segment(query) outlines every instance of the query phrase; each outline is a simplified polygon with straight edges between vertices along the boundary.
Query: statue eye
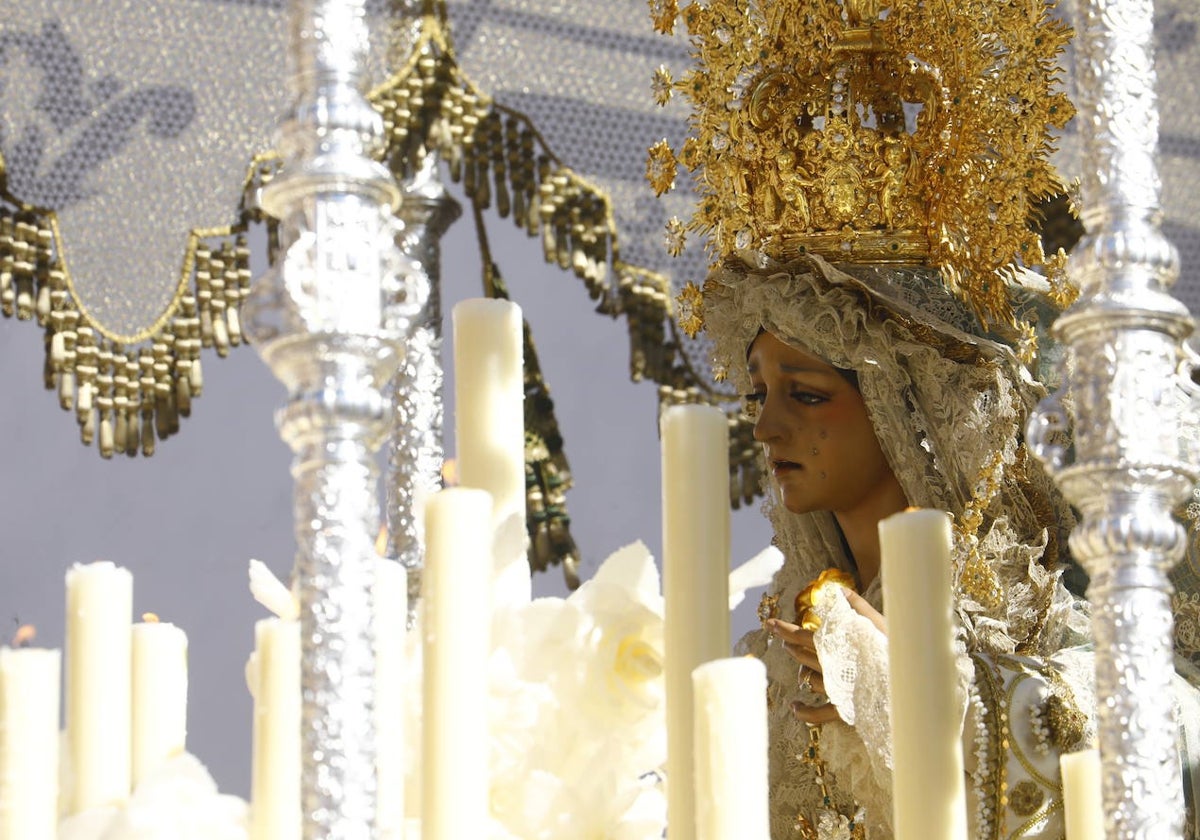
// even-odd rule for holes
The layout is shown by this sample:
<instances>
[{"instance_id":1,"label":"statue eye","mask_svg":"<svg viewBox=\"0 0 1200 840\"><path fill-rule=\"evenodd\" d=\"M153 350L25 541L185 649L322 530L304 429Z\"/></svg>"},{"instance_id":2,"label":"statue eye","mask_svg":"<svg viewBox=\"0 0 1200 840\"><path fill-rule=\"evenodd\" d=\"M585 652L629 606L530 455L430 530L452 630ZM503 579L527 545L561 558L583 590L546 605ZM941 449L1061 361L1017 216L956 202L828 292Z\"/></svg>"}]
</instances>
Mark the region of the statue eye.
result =
<instances>
[{"instance_id":1,"label":"statue eye","mask_svg":"<svg viewBox=\"0 0 1200 840\"><path fill-rule=\"evenodd\" d=\"M825 396L808 391L797 390L790 393L791 398L805 405L817 405L827 401Z\"/></svg>"}]
</instances>

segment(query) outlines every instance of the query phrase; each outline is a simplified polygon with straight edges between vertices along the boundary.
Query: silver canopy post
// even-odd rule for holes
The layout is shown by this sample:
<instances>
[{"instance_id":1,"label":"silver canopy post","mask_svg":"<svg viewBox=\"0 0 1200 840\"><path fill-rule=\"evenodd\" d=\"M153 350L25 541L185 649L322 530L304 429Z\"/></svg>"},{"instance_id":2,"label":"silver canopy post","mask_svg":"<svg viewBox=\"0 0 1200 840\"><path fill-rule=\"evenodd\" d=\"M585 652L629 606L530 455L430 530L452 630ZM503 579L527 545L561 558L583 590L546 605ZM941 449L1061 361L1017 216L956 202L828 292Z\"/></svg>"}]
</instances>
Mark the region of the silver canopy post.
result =
<instances>
[{"instance_id":1,"label":"silver canopy post","mask_svg":"<svg viewBox=\"0 0 1200 840\"><path fill-rule=\"evenodd\" d=\"M1193 327L1186 309L1168 293L1179 272L1178 254L1160 231L1160 184L1157 169L1158 117L1152 49L1153 0L1079 0L1076 24L1077 119L1082 142L1084 237L1072 254L1068 270L1081 289L1080 299L1055 323L1054 334L1066 347L1066 376L1061 391L1044 401L1030 421L1029 440L1082 516L1070 546L1090 575L1104 810L1108 840L1183 837L1184 810L1171 683L1173 672L1173 618L1167 573L1184 551L1184 532L1171 515L1196 480L1195 446L1184 436L1183 413L1190 398L1182 369L1184 340ZM1073 429L1068 428L1066 405L1073 411Z\"/></svg>"},{"instance_id":2,"label":"silver canopy post","mask_svg":"<svg viewBox=\"0 0 1200 840\"><path fill-rule=\"evenodd\" d=\"M404 335L423 304L421 285L413 284L395 242L400 191L386 168L374 159L382 152L383 123L364 95L368 32L363 0L291 0L289 50L293 104L278 133L284 168L263 190L262 205L280 221L280 250L274 266L255 283L246 306L248 331L259 353L288 390L288 403L275 416L281 436L293 449L294 517L298 550L295 569L301 604L302 666L302 803L304 840L370 840L375 837L374 662L371 594L380 517L376 452L391 428L389 384L402 360Z\"/></svg>"},{"instance_id":3,"label":"silver canopy post","mask_svg":"<svg viewBox=\"0 0 1200 840\"><path fill-rule=\"evenodd\" d=\"M401 185L403 200L399 213L404 226L402 248L411 261L412 281L422 283L429 290L425 306L415 322L395 384L394 427L390 447L387 483L388 555L402 563L408 574L408 624L412 626L420 593L424 549L415 515L417 497L440 489L445 451L443 432L444 419L443 372L441 357L443 336L440 285L440 238L461 212L458 203L448 195L438 176L438 158L430 153L416 172Z\"/></svg>"}]
</instances>

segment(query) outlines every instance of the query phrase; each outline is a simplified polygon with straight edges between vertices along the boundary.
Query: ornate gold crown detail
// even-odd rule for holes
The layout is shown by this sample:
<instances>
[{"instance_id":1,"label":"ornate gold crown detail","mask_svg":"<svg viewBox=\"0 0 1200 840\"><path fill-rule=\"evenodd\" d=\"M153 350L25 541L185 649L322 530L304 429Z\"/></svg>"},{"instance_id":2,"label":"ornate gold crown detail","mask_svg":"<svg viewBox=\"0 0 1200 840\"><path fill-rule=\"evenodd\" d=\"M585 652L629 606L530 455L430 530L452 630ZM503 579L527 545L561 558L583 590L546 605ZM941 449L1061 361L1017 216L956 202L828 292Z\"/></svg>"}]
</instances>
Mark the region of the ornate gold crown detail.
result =
<instances>
[{"instance_id":1,"label":"ornate gold crown detail","mask_svg":"<svg viewBox=\"0 0 1200 840\"><path fill-rule=\"evenodd\" d=\"M1050 130L1064 126L1075 110L1058 87L1058 58L1072 33L1044 0L694 0L680 11L675 0L649 0L656 29L669 34L682 14L697 65L677 82L661 67L654 79L655 98L663 105L678 91L692 101L691 135L676 155L665 140L651 147L646 176L659 195L672 188L680 165L695 173L701 199L696 213L687 225L674 218L667 228L668 249L682 251L685 228L705 236L716 260L750 248L782 260L810 252L835 262L921 264L939 267L946 283L970 302L985 324L1012 322L1006 282L1019 266L1046 269L1052 285L1062 282L1063 253L1047 258L1034 227L1037 202L1064 191L1048 160L1055 147Z\"/></svg>"}]
</instances>

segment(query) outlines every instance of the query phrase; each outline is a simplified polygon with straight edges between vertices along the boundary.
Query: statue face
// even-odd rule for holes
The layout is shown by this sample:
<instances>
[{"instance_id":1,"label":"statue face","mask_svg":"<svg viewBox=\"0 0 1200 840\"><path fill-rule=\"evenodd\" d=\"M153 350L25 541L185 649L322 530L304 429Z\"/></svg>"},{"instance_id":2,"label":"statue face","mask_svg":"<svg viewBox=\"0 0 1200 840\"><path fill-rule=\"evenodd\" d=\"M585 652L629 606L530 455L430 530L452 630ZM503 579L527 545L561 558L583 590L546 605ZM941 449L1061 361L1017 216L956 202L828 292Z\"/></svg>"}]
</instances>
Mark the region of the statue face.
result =
<instances>
[{"instance_id":1,"label":"statue face","mask_svg":"<svg viewBox=\"0 0 1200 840\"><path fill-rule=\"evenodd\" d=\"M864 403L857 389L831 365L764 332L755 340L748 355L749 371L754 393L748 398L758 405L754 437L763 445L768 468L777 482L785 508L795 513L827 510L842 515L869 508L872 502L896 483L880 447Z\"/></svg>"}]
</instances>

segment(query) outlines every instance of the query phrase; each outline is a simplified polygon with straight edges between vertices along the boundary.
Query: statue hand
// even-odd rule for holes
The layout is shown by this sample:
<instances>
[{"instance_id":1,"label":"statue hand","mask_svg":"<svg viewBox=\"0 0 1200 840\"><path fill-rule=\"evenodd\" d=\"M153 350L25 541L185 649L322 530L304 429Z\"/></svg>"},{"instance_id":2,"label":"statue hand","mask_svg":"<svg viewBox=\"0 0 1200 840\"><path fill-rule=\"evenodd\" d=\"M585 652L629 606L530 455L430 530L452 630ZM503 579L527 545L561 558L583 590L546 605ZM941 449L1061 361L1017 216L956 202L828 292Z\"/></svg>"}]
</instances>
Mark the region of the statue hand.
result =
<instances>
[{"instance_id":1,"label":"statue hand","mask_svg":"<svg viewBox=\"0 0 1200 840\"><path fill-rule=\"evenodd\" d=\"M800 665L798 680L803 690L802 697L791 704L793 714L801 721L815 725L840 719L836 706L828 701L825 694L822 666L815 647L814 633L799 626L779 619L771 619L766 624L768 632L782 641L785 651ZM854 611L871 621L874 626L886 635L885 618L857 593L842 586L841 591Z\"/></svg>"}]
</instances>

